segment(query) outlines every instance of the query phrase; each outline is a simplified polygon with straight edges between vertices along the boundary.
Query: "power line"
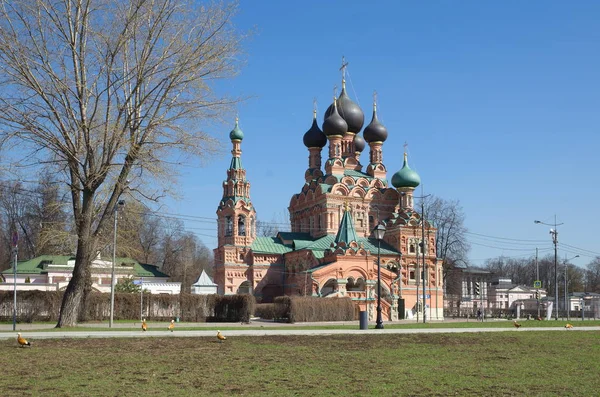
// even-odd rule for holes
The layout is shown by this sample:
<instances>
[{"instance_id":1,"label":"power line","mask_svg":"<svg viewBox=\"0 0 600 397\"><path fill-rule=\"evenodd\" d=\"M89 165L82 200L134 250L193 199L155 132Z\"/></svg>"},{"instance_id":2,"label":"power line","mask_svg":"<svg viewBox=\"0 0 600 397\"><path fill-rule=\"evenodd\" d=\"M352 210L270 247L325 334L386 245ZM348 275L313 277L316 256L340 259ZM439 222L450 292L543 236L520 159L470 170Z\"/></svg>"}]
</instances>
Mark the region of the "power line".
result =
<instances>
[{"instance_id":1,"label":"power line","mask_svg":"<svg viewBox=\"0 0 600 397\"><path fill-rule=\"evenodd\" d=\"M561 246L565 246L570 248L573 249L590 253L591 254L598 256L600 256L600 253L589 250L584 249L576 247L563 243L562 243L558 245Z\"/></svg>"},{"instance_id":2,"label":"power line","mask_svg":"<svg viewBox=\"0 0 600 397\"><path fill-rule=\"evenodd\" d=\"M545 243L548 241L546 240L536 240L516 239L512 238L500 237L492 236L478 233L470 232L466 231L465 234L475 235L478 236L495 239L502 240L513 241L522 242L541 243Z\"/></svg>"}]
</instances>

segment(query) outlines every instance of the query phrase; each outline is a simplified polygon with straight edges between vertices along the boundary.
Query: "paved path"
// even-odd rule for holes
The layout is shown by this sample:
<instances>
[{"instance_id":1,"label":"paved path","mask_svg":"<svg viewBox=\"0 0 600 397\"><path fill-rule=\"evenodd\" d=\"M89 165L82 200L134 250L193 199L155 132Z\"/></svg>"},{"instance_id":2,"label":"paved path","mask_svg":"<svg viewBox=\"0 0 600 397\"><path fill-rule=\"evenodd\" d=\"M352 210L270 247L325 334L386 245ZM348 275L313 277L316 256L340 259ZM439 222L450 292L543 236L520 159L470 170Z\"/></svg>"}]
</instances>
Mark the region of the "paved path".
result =
<instances>
[{"instance_id":1,"label":"paved path","mask_svg":"<svg viewBox=\"0 0 600 397\"><path fill-rule=\"evenodd\" d=\"M516 329L512 328L449 328L415 329L390 328L381 330L371 329L366 330L352 329L285 329L284 327L275 329L241 329L222 331L227 336L261 336L284 335L305 335L309 336L320 335L359 335L396 334L469 333L494 332L521 332L538 331L542 332L549 331L569 332L582 331L600 331L600 326L580 326L569 330L559 327L541 327ZM60 331L38 331L25 334L29 340L42 339L87 338L141 338L164 337L215 337L216 333L214 330L175 330L174 332L158 330L145 332L139 331ZM15 337L15 332L2 331L0 335L0 339L11 339Z\"/></svg>"}]
</instances>

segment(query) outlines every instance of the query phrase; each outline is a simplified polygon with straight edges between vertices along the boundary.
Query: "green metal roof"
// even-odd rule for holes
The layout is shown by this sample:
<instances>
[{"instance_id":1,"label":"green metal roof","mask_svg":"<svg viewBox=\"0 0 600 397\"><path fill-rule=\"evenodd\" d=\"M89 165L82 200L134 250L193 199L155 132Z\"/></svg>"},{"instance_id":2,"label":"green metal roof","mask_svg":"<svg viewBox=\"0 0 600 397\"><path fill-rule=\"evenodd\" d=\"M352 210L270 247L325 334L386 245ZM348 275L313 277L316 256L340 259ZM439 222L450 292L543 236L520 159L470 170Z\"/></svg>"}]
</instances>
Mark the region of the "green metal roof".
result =
<instances>
[{"instance_id":1,"label":"green metal roof","mask_svg":"<svg viewBox=\"0 0 600 397\"><path fill-rule=\"evenodd\" d=\"M262 253L283 254L292 251L292 248L284 244L276 237L258 237L252 242L251 247L252 251L256 253Z\"/></svg>"},{"instance_id":2,"label":"green metal roof","mask_svg":"<svg viewBox=\"0 0 600 397\"><path fill-rule=\"evenodd\" d=\"M156 265L146 264L136 262L134 265L134 271L137 277L170 277L165 273L161 272Z\"/></svg>"},{"instance_id":3,"label":"green metal roof","mask_svg":"<svg viewBox=\"0 0 600 397\"><path fill-rule=\"evenodd\" d=\"M68 261L75 258L74 256L56 255L42 255L32 259L19 261L17 263L17 274L41 274L46 272L44 269L44 265L49 263L62 266L66 266ZM12 274L13 272L12 265L14 264L11 262L9 269L2 271L3 274Z\"/></svg>"},{"instance_id":4,"label":"green metal roof","mask_svg":"<svg viewBox=\"0 0 600 397\"><path fill-rule=\"evenodd\" d=\"M237 169L235 170L243 169L242 161L240 157L232 157L232 158L229 169L230 168L231 169Z\"/></svg>"},{"instance_id":5,"label":"green metal roof","mask_svg":"<svg viewBox=\"0 0 600 397\"><path fill-rule=\"evenodd\" d=\"M241 200L245 202L249 206L250 210L252 208L252 204L250 198L242 196L224 196L220 202L219 207L220 208L225 205L225 204L228 200L232 200L234 204Z\"/></svg>"},{"instance_id":6,"label":"green metal roof","mask_svg":"<svg viewBox=\"0 0 600 397\"><path fill-rule=\"evenodd\" d=\"M313 240L309 233L301 232L279 232L278 235L279 236L284 240L288 241L289 240Z\"/></svg>"},{"instance_id":7,"label":"green metal roof","mask_svg":"<svg viewBox=\"0 0 600 397\"><path fill-rule=\"evenodd\" d=\"M356 232L354 228L354 223L350 212L346 209L344 212L335 240L338 245L341 241L347 244L347 245L353 241L357 241L357 237Z\"/></svg>"},{"instance_id":8,"label":"green metal roof","mask_svg":"<svg viewBox=\"0 0 600 397\"><path fill-rule=\"evenodd\" d=\"M69 255L42 255L31 259L17 262L17 274L39 274L48 273L44 266L52 263L52 265L65 267L68 265L68 261L75 259L75 256ZM116 258L116 266L123 264L132 266L136 277L169 277L168 275L158 270L158 266L147 264L142 264L134 259L128 258ZM12 274L13 270L10 268L2 272L4 274ZM111 262L113 258L111 258L106 261Z\"/></svg>"}]
</instances>

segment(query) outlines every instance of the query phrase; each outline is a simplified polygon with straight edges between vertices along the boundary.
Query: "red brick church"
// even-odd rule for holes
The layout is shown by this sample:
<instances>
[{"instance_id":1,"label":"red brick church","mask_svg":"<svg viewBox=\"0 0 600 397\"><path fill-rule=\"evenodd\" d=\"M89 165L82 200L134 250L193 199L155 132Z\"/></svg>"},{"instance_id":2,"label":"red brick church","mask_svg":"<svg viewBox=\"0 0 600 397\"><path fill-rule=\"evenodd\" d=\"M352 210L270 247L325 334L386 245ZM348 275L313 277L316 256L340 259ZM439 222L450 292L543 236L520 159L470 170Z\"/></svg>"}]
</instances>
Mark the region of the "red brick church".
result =
<instances>
[{"instance_id":1,"label":"red brick church","mask_svg":"<svg viewBox=\"0 0 600 397\"><path fill-rule=\"evenodd\" d=\"M378 119L377 104L373 104L372 120L363 130L364 114L360 107L348 97L343 79L342 91L327 110L320 129L315 111L310 129L302 137L309 154L307 168L299 192L291 197L289 208L291 232L281 232L271 237L256 237L256 211L250 198L250 186L241 158L244 135L237 122L230 134L232 145L232 158L223 187L223 196L218 206L218 246L215 250L215 281L221 294L251 293L265 303L280 295L311 295L325 298L339 296L349 297L357 304L357 310L367 310L371 321L376 317L378 251L380 255L381 300L383 319L387 321L421 315L424 307L426 318L443 319L443 282L441 261L436 260L435 228L414 209L413 192L420 183L419 175L409 168L406 152L402 168L392 176L390 187L382 151L389 131ZM377 224L386 227L383 239L378 241L372 233ZM360 163L361 154L368 144L369 151L365 167ZM425 294L422 280L424 268Z\"/></svg>"}]
</instances>

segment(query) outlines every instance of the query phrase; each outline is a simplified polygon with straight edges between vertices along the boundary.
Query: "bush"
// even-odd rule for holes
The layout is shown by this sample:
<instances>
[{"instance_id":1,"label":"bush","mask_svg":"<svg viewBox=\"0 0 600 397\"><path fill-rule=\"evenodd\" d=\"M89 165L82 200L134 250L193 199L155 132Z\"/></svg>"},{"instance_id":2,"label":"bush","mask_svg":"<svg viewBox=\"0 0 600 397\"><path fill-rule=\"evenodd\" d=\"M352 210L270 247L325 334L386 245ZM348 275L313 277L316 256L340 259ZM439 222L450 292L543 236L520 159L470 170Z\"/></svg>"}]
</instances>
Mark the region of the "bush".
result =
<instances>
[{"instance_id":1,"label":"bush","mask_svg":"<svg viewBox=\"0 0 600 397\"><path fill-rule=\"evenodd\" d=\"M287 318L284 312L286 308L282 305L278 305L274 303L263 303L261 304L256 304L254 315L263 319L274 320L278 320L283 318Z\"/></svg>"},{"instance_id":2,"label":"bush","mask_svg":"<svg viewBox=\"0 0 600 397\"><path fill-rule=\"evenodd\" d=\"M276 311L282 315L281 318L286 318L288 322L339 321L349 321L354 320L355 314L355 306L351 299L346 297L342 298L326 298L298 296L294 297L283 296L275 298Z\"/></svg>"},{"instance_id":3,"label":"bush","mask_svg":"<svg viewBox=\"0 0 600 397\"><path fill-rule=\"evenodd\" d=\"M242 294L238 295L231 295L221 296L215 295L214 316L210 317L208 321L223 322L249 322L251 316L254 311L255 300L254 296L247 294Z\"/></svg>"}]
</instances>

